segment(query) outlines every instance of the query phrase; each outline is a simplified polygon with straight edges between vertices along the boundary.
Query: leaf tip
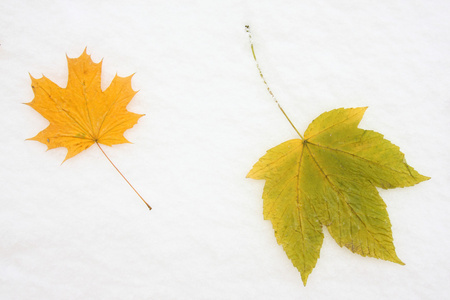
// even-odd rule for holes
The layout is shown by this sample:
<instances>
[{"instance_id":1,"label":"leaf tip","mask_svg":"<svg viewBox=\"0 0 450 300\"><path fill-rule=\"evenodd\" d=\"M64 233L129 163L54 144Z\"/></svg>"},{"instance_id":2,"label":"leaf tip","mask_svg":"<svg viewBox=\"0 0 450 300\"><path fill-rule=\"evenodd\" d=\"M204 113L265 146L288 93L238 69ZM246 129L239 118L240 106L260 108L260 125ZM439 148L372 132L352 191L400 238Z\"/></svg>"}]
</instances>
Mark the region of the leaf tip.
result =
<instances>
[{"instance_id":1,"label":"leaf tip","mask_svg":"<svg viewBox=\"0 0 450 300\"><path fill-rule=\"evenodd\" d=\"M421 181L426 181L431 179L431 177L426 176L422 175L422 179L424 179Z\"/></svg>"},{"instance_id":2,"label":"leaf tip","mask_svg":"<svg viewBox=\"0 0 450 300\"><path fill-rule=\"evenodd\" d=\"M304 286L306 287L307 281L309 274L301 274L301 278Z\"/></svg>"},{"instance_id":3,"label":"leaf tip","mask_svg":"<svg viewBox=\"0 0 450 300\"><path fill-rule=\"evenodd\" d=\"M81 55L82 56L86 56L90 57L89 53L88 55L87 52L87 47L86 45Z\"/></svg>"},{"instance_id":4,"label":"leaf tip","mask_svg":"<svg viewBox=\"0 0 450 300\"><path fill-rule=\"evenodd\" d=\"M253 179L254 172L253 168L247 173L246 178L250 178Z\"/></svg>"},{"instance_id":5,"label":"leaf tip","mask_svg":"<svg viewBox=\"0 0 450 300\"><path fill-rule=\"evenodd\" d=\"M368 106L365 106L361 107L357 107L352 109L355 110L362 114L364 114L368 108Z\"/></svg>"},{"instance_id":6,"label":"leaf tip","mask_svg":"<svg viewBox=\"0 0 450 300\"><path fill-rule=\"evenodd\" d=\"M393 262L403 266L404 265L406 264L401 260L400 259L396 254L395 257L392 261Z\"/></svg>"}]
</instances>

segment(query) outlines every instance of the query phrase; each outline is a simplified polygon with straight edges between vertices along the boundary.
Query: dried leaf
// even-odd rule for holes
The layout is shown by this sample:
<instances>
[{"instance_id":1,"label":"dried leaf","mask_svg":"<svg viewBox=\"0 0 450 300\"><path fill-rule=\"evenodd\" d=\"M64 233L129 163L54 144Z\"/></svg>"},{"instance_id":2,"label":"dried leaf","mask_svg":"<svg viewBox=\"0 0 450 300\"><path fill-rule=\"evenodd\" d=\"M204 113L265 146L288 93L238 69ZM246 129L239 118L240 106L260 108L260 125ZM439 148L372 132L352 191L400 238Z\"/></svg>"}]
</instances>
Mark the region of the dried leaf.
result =
<instances>
[{"instance_id":1,"label":"dried leaf","mask_svg":"<svg viewBox=\"0 0 450 300\"><path fill-rule=\"evenodd\" d=\"M35 140L47 145L48 149L65 147L68 151L64 161L85 150L95 143L113 166L151 211L151 207L143 198L109 158L99 144L111 146L115 144L130 143L123 135L126 130L134 126L143 114L130 113L126 108L136 93L131 86L131 76L125 77L115 76L110 85L105 91L101 91L101 69L102 63L94 63L85 50L79 58L72 59L67 57L69 71L67 88L60 87L44 76L37 80L30 75L35 98L29 103L25 103L37 111L51 123L48 127L29 140Z\"/></svg>"},{"instance_id":2,"label":"dried leaf","mask_svg":"<svg viewBox=\"0 0 450 300\"><path fill-rule=\"evenodd\" d=\"M68 150L65 160L69 159L97 142L109 146L128 142L123 135L126 130L134 126L142 115L130 112L125 108L136 93L131 86L131 76L125 77L115 76L109 87L104 91L101 90L101 69L102 63L94 63L85 50L79 58L67 58L69 71L67 88L61 88L44 76L38 80L30 76L35 97L28 105L35 109L50 122L49 126L29 140L35 140L47 145L48 149L64 147Z\"/></svg>"}]
</instances>

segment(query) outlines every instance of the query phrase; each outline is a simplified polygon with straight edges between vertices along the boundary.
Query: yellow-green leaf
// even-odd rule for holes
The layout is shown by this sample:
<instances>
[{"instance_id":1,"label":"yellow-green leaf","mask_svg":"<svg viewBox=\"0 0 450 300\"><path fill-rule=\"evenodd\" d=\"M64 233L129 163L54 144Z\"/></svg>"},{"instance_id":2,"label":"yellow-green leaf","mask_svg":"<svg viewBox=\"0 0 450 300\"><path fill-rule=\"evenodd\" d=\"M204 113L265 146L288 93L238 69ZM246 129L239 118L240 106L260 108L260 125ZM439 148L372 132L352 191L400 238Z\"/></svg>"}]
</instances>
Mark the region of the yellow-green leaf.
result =
<instances>
[{"instance_id":1,"label":"yellow-green leaf","mask_svg":"<svg viewBox=\"0 0 450 300\"><path fill-rule=\"evenodd\" d=\"M266 180L263 194L265 219L271 220L278 243L282 245L288 257L299 271L305 285L319 257L323 239L322 227L326 226L331 235L340 246L345 246L353 252L365 256L374 257L402 264L394 249L391 226L385 204L375 187L390 188L411 186L430 178L420 174L405 162L404 155L398 148L377 132L357 128L366 108L356 108L346 109L342 108L323 113L310 124L304 135L304 139L293 139L272 148L257 162L246 177Z\"/></svg>"}]
</instances>

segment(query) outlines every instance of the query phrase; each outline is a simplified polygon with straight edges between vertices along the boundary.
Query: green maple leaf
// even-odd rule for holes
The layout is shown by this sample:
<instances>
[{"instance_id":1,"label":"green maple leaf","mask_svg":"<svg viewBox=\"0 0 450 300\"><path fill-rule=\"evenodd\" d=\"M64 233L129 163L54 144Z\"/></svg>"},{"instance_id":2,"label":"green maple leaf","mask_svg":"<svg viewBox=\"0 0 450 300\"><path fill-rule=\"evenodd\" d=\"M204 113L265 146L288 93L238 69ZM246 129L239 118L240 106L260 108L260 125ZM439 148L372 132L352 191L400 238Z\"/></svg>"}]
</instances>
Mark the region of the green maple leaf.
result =
<instances>
[{"instance_id":1,"label":"green maple leaf","mask_svg":"<svg viewBox=\"0 0 450 300\"><path fill-rule=\"evenodd\" d=\"M377 192L377 187L386 189L390 188L411 186L430 178L420 174L405 162L404 155L397 147L377 132L357 128L366 108L340 108L322 114L309 125L302 139L293 139L272 148L257 162L246 177L266 180L263 193L264 207L264 218L271 220L278 243L282 245L288 257L299 271L305 285L318 259L323 240L322 227L326 226L330 234L340 246L344 246L358 254L403 264L396 254L386 205Z\"/></svg>"}]
</instances>

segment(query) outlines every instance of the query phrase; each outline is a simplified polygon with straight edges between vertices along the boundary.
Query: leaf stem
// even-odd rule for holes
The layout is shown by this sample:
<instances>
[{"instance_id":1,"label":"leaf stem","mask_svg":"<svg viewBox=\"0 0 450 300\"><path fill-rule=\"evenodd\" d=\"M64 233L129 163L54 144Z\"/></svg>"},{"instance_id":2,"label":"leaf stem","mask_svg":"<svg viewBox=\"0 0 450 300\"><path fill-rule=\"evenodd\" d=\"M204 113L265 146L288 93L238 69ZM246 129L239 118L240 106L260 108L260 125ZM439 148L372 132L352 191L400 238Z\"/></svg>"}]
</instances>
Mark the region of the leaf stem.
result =
<instances>
[{"instance_id":1,"label":"leaf stem","mask_svg":"<svg viewBox=\"0 0 450 300\"><path fill-rule=\"evenodd\" d=\"M101 147L97 141L96 142L96 143L99 148L104 155L112 165L123 178L134 191L141 199L146 205L149 209L150 211L152 208L143 198L131 184L126 178L119 170L115 165L110 159Z\"/></svg>"},{"instance_id":2,"label":"leaf stem","mask_svg":"<svg viewBox=\"0 0 450 300\"><path fill-rule=\"evenodd\" d=\"M278 106L278 107L284 115L296 132L300 137L303 141L304 138L296 128L281 106L273 93L267 83L257 60L252 39L252 37L249 25L246 25L246 30L249 35L249 38L252 52L254 60L255 60L256 66L263 81L266 86L268 91L272 98Z\"/></svg>"}]
</instances>

